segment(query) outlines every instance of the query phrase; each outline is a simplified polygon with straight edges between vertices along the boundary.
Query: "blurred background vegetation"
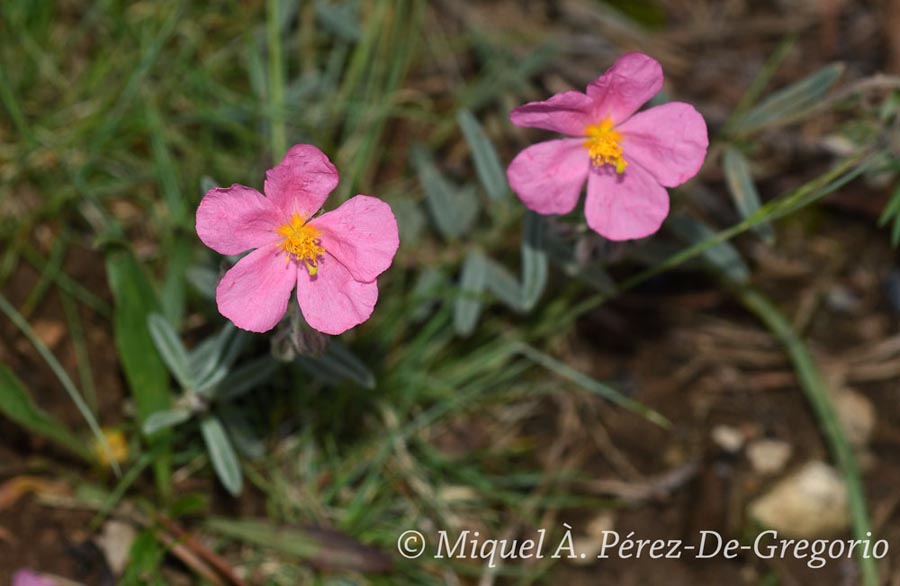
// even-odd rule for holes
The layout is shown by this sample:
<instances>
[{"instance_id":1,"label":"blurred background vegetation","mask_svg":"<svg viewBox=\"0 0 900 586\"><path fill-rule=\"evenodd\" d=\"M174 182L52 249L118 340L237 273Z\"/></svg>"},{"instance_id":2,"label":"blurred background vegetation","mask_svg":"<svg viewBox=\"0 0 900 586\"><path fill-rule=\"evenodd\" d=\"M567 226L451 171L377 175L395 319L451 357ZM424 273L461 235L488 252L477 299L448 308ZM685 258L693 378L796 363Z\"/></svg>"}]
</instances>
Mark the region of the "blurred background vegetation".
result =
<instances>
[{"instance_id":1,"label":"blurred background vegetation","mask_svg":"<svg viewBox=\"0 0 900 586\"><path fill-rule=\"evenodd\" d=\"M815 571L793 560L610 560L589 565L554 559L508 561L493 569L477 560L404 559L396 553L397 537L414 528L436 544L437 531L473 531L497 539L529 538L544 527L556 543L570 523L580 550L596 548L604 528L651 538L690 538L703 528L747 540L778 519L806 519L805 536L874 536L900 544L897 504L900 275L892 247L900 240L897 127L900 3L894 0L638 1L396 0L4 1L0 6L0 489L0 582L24 566L84 584L479 584L720 584L895 583L900 577L895 553L882 560L841 560ZM315 143L333 159L342 176L329 208L360 192L388 200L399 219L402 247L392 269L379 280L380 298L373 319L318 352L288 324L272 338L235 333L216 312L210 292L228 263L201 246L193 230L194 210L207 188L237 182L257 188L289 144ZM520 149L548 134L513 127L506 116L513 106L588 84L628 50L641 50L661 61L668 81L654 103L677 99L695 104L710 125L711 153L698 177L672 193L673 212L661 233L640 243L609 243L585 228L583 217L542 218L528 214L506 185L504 166ZM786 510L795 499L816 503L792 480L824 462L812 492L828 495L823 509Z\"/></svg>"}]
</instances>

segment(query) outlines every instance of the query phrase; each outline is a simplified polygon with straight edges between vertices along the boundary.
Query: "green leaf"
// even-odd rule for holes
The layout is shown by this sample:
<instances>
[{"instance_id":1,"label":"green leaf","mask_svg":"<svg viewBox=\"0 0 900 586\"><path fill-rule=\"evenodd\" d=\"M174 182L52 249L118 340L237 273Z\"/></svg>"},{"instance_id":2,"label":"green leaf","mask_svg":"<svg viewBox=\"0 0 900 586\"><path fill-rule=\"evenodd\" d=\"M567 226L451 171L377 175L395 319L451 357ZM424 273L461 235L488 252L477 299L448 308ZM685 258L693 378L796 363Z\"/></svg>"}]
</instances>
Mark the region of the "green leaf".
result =
<instances>
[{"instance_id":1,"label":"green leaf","mask_svg":"<svg viewBox=\"0 0 900 586\"><path fill-rule=\"evenodd\" d=\"M231 401L267 382L277 370L278 362L270 356L264 356L239 367L225 377L217 386L214 392L210 393L212 399L218 401Z\"/></svg>"},{"instance_id":2,"label":"green leaf","mask_svg":"<svg viewBox=\"0 0 900 586\"><path fill-rule=\"evenodd\" d=\"M738 134L748 134L764 128L788 123L798 119L818 105L843 72L844 66L838 62L826 66L805 78L775 93L737 120L734 125L734 131Z\"/></svg>"},{"instance_id":3,"label":"green leaf","mask_svg":"<svg viewBox=\"0 0 900 586\"><path fill-rule=\"evenodd\" d=\"M21 382L8 367L0 364L0 412L17 424L34 433L47 438L66 450L75 454L86 460L90 461L94 459L93 454L87 449L82 441L73 434L60 422L34 404L31 397Z\"/></svg>"},{"instance_id":4,"label":"green leaf","mask_svg":"<svg viewBox=\"0 0 900 586\"><path fill-rule=\"evenodd\" d=\"M752 215L759 209L761 204L759 195L751 175L748 161L744 155L733 146L728 146L725 151L723 159L723 169L729 191L743 220ZM769 222L763 222L752 228L766 243L773 244L775 238L773 228Z\"/></svg>"},{"instance_id":5,"label":"green leaf","mask_svg":"<svg viewBox=\"0 0 900 586\"><path fill-rule=\"evenodd\" d=\"M482 310L483 303L481 298L485 290L487 282L487 273L488 269L486 260L480 252L471 251L465 260L460 281L460 290L455 302L454 311L454 326L457 333L463 336L468 336L474 331Z\"/></svg>"},{"instance_id":6,"label":"green leaf","mask_svg":"<svg viewBox=\"0 0 900 586\"><path fill-rule=\"evenodd\" d=\"M522 293L522 289L517 279L503 266L491 259L486 259L487 267L487 274L486 279L487 285L487 289L492 293L503 303L511 309L518 312L523 310Z\"/></svg>"},{"instance_id":7,"label":"green leaf","mask_svg":"<svg viewBox=\"0 0 900 586\"><path fill-rule=\"evenodd\" d=\"M204 266L193 266L187 269L186 275L187 282L191 284L195 290L209 300L215 299L215 293L217 285L220 279L220 275L216 271Z\"/></svg>"},{"instance_id":8,"label":"green leaf","mask_svg":"<svg viewBox=\"0 0 900 586\"><path fill-rule=\"evenodd\" d=\"M720 242L705 250L703 254L707 261L719 270L732 281L738 283L743 283L749 280L750 273L749 269L738 252L730 242ZM700 221L690 216L682 215L670 217L666 225L680 238L690 244L694 244L706 241L716 236L716 232Z\"/></svg>"},{"instance_id":9,"label":"green leaf","mask_svg":"<svg viewBox=\"0 0 900 586\"><path fill-rule=\"evenodd\" d=\"M498 201L506 197L508 193L507 177L494 147L476 118L472 113L466 110L462 110L457 114L457 119L466 140L470 148L477 174L489 197L493 200Z\"/></svg>"},{"instance_id":10,"label":"green leaf","mask_svg":"<svg viewBox=\"0 0 900 586\"><path fill-rule=\"evenodd\" d=\"M167 550L156 538L150 529L139 534L133 543L129 552L128 564L119 584L123 586L164 586L168 583L163 577L161 569Z\"/></svg>"},{"instance_id":11,"label":"green leaf","mask_svg":"<svg viewBox=\"0 0 900 586\"><path fill-rule=\"evenodd\" d=\"M314 375L327 382L337 383L346 379L369 389L375 388L376 382L374 374L367 368L365 364L348 349L336 340L331 340L322 356L298 356L297 362Z\"/></svg>"},{"instance_id":12,"label":"green leaf","mask_svg":"<svg viewBox=\"0 0 900 586\"><path fill-rule=\"evenodd\" d=\"M546 224L540 216L532 212L528 212L524 220L522 248L522 271L523 275L522 296L522 310L529 311L536 305L543 293L547 283L548 275L548 260L545 248L545 234Z\"/></svg>"},{"instance_id":13,"label":"green leaf","mask_svg":"<svg viewBox=\"0 0 900 586\"><path fill-rule=\"evenodd\" d=\"M142 430L145 435L150 436L163 429L171 428L187 421L192 417L192 413L190 409L184 408L174 408L174 409L159 411L152 414L143 424Z\"/></svg>"},{"instance_id":14,"label":"green leaf","mask_svg":"<svg viewBox=\"0 0 900 586\"><path fill-rule=\"evenodd\" d=\"M148 318L148 329L158 352L172 373L184 389L191 389L194 385L189 366L189 356L178 334L163 314L153 313Z\"/></svg>"},{"instance_id":15,"label":"green leaf","mask_svg":"<svg viewBox=\"0 0 900 586\"><path fill-rule=\"evenodd\" d=\"M214 470L222 484L231 495L238 496L242 489L243 479L239 460L225 431L219 420L211 416L201 420L201 431L209 453Z\"/></svg>"},{"instance_id":16,"label":"green leaf","mask_svg":"<svg viewBox=\"0 0 900 586\"><path fill-rule=\"evenodd\" d=\"M166 246L167 270L160 294L160 301L163 314L176 328L181 325L185 311L186 301L186 274L194 249L194 242L177 233L172 240Z\"/></svg>"},{"instance_id":17,"label":"green leaf","mask_svg":"<svg viewBox=\"0 0 900 586\"><path fill-rule=\"evenodd\" d=\"M264 443L254 434L252 427L240 409L234 406L224 405L218 411L223 423L229 431L229 435L237 451L246 458L257 460L263 458L266 452Z\"/></svg>"},{"instance_id":18,"label":"green leaf","mask_svg":"<svg viewBox=\"0 0 900 586\"><path fill-rule=\"evenodd\" d=\"M441 235L448 240L455 240L468 231L475 221L480 205L472 187L459 188L454 185L440 173L425 150L420 147L414 147L412 155L414 166L416 167L420 183L425 191L427 205L433 220Z\"/></svg>"},{"instance_id":19,"label":"green leaf","mask_svg":"<svg viewBox=\"0 0 900 586\"><path fill-rule=\"evenodd\" d=\"M170 401L170 393L167 370L155 347L149 331L148 318L150 314L158 311L158 304L151 284L133 255L127 251L114 251L107 256L107 271L111 289L116 302L114 325L117 346L125 375L134 396L139 418L143 422L152 412L168 408Z\"/></svg>"},{"instance_id":20,"label":"green leaf","mask_svg":"<svg viewBox=\"0 0 900 586\"><path fill-rule=\"evenodd\" d=\"M133 398L139 422L141 426L155 412L168 409L171 401L168 371L157 351L149 331L148 318L150 314L159 311L159 305L150 282L132 253L126 249L108 251L106 261L108 279L115 303L113 320L116 344L121 364ZM161 454L154 462L158 489L166 496L170 488L170 458L167 450L161 446L168 441L168 435L163 432L153 437L150 445Z\"/></svg>"}]
</instances>

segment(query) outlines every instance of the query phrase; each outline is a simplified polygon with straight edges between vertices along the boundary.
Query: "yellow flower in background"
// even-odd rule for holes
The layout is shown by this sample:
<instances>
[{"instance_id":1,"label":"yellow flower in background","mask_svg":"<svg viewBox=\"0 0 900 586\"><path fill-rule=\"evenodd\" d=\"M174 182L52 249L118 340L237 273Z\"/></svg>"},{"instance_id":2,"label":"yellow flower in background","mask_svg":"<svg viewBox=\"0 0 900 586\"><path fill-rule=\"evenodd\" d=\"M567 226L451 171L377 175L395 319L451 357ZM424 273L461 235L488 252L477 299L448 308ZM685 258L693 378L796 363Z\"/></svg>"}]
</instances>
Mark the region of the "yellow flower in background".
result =
<instances>
[{"instance_id":1,"label":"yellow flower in background","mask_svg":"<svg viewBox=\"0 0 900 586\"><path fill-rule=\"evenodd\" d=\"M128 459L129 449L126 436L120 430L108 428L103 428L102 433L107 443L115 463L121 463ZM111 466L110 455L99 440L95 439L93 443L93 451L97 455L100 462L105 466Z\"/></svg>"}]
</instances>

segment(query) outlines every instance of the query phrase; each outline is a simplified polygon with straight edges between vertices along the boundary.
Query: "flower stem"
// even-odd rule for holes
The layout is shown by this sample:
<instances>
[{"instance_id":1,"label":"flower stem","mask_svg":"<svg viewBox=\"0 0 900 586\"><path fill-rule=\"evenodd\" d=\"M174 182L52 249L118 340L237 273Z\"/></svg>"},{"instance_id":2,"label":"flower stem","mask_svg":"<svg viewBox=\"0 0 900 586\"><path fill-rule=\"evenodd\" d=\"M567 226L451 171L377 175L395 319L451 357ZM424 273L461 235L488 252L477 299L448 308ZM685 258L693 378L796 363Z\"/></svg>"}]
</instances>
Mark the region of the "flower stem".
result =
<instances>
[{"instance_id":1,"label":"flower stem","mask_svg":"<svg viewBox=\"0 0 900 586\"><path fill-rule=\"evenodd\" d=\"M273 160L277 162L283 156L287 149L284 109L284 71L282 55L282 46L280 30L280 17L281 13L280 0L267 0L268 91L271 140L271 145Z\"/></svg>"}]
</instances>

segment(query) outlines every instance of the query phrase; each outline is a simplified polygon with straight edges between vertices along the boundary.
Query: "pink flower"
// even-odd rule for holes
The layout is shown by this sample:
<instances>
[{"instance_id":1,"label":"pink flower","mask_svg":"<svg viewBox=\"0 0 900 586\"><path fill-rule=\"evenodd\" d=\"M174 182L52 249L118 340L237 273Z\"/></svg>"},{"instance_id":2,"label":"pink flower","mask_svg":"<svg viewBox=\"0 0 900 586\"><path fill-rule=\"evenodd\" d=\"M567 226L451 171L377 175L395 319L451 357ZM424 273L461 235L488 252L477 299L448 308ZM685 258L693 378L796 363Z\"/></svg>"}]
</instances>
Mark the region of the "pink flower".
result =
<instances>
[{"instance_id":1,"label":"pink flower","mask_svg":"<svg viewBox=\"0 0 900 586\"><path fill-rule=\"evenodd\" d=\"M56 582L48 578L29 569L25 568L17 571L12 578L12 586L54 586Z\"/></svg>"},{"instance_id":2,"label":"pink flower","mask_svg":"<svg viewBox=\"0 0 900 586\"><path fill-rule=\"evenodd\" d=\"M339 180L338 172L325 154L312 145L294 145L279 165L267 172L263 195L251 188L240 185L209 190L197 209L196 230L203 243L223 255L235 255L254 249L227 272L217 286L216 295L219 311L237 326L250 331L263 332L272 329L283 317L296 284L297 300L306 322L312 327L326 334L337 335L367 320L373 311L378 295L376 278L390 266L399 245L398 226L390 206L378 198L358 194L333 211L315 216Z\"/></svg>"},{"instance_id":3,"label":"pink flower","mask_svg":"<svg viewBox=\"0 0 900 586\"><path fill-rule=\"evenodd\" d=\"M576 91L559 92L547 101L529 103L514 109L509 117L515 125L549 130L573 137L539 143L525 149L510 163L507 173L510 185L527 207L541 214L567 214L577 205L583 183L587 180L585 214L588 226L611 241L645 237L658 230L669 211L669 199L665 188L680 185L695 175L703 163L708 145L707 128L702 116L688 103L670 102L636 114L637 110L662 89L663 71L657 61L642 53L629 53L620 57L610 69L587 87L586 94Z\"/></svg>"}]
</instances>

